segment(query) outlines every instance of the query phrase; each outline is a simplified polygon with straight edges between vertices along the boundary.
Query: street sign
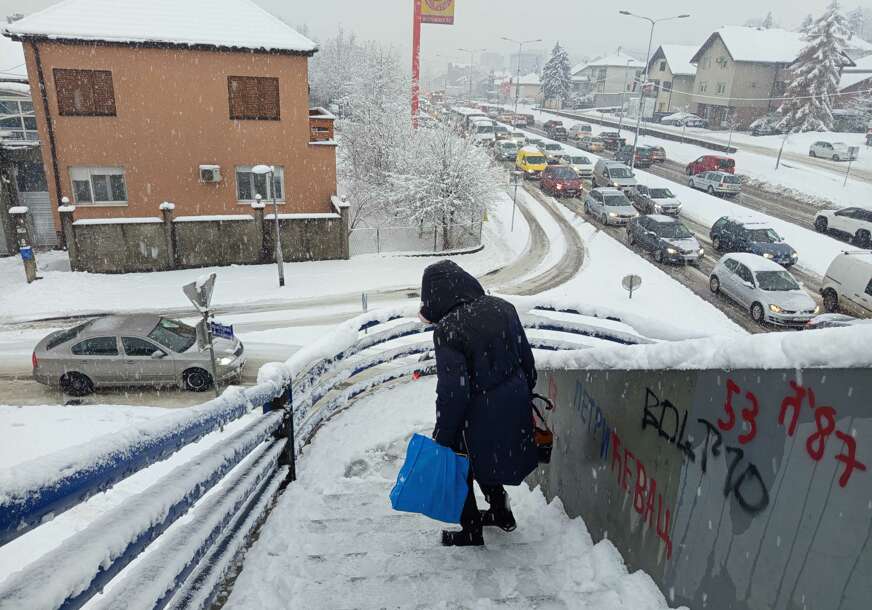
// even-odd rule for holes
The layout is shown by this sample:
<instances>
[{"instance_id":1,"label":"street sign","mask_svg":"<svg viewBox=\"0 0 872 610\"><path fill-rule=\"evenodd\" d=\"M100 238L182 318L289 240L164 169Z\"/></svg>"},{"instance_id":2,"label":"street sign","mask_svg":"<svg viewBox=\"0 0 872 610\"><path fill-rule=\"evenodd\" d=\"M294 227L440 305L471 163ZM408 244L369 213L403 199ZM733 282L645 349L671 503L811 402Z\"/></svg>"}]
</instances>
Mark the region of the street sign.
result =
<instances>
[{"instance_id":1,"label":"street sign","mask_svg":"<svg viewBox=\"0 0 872 610\"><path fill-rule=\"evenodd\" d=\"M629 298L632 298L633 292L639 289L642 283L642 279L639 275L629 274L631 275L624 276L622 280L622 285L624 289L629 292Z\"/></svg>"},{"instance_id":2,"label":"street sign","mask_svg":"<svg viewBox=\"0 0 872 610\"><path fill-rule=\"evenodd\" d=\"M211 320L208 325L213 336L230 340L234 338L233 325L225 325Z\"/></svg>"},{"instance_id":3,"label":"street sign","mask_svg":"<svg viewBox=\"0 0 872 610\"><path fill-rule=\"evenodd\" d=\"M28 246L24 246L19 249L20 254L23 261L32 261L34 257L32 247Z\"/></svg>"},{"instance_id":4,"label":"street sign","mask_svg":"<svg viewBox=\"0 0 872 610\"><path fill-rule=\"evenodd\" d=\"M202 276L196 281L183 286L183 292L200 312L204 312L209 308L216 279L216 274L212 273L207 276Z\"/></svg>"}]
</instances>

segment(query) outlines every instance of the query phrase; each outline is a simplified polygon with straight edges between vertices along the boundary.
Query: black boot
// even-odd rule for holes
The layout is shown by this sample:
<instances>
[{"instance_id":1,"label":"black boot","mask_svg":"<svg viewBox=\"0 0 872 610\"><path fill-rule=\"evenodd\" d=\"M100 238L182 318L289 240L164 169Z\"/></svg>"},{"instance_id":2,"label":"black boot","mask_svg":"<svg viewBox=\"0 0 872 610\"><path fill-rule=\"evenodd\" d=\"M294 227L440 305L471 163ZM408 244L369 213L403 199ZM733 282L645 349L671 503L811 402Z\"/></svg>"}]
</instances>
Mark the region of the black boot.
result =
<instances>
[{"instance_id":1,"label":"black boot","mask_svg":"<svg viewBox=\"0 0 872 610\"><path fill-rule=\"evenodd\" d=\"M442 546L455 546L459 547L472 546L483 546L484 542L481 529L465 529L458 531L442 530Z\"/></svg>"},{"instance_id":2,"label":"black boot","mask_svg":"<svg viewBox=\"0 0 872 610\"><path fill-rule=\"evenodd\" d=\"M480 511L481 522L483 526L495 526L507 532L515 531L517 525L514 516L511 510L507 494L502 486L485 486L483 491L490 506L489 510Z\"/></svg>"}]
</instances>

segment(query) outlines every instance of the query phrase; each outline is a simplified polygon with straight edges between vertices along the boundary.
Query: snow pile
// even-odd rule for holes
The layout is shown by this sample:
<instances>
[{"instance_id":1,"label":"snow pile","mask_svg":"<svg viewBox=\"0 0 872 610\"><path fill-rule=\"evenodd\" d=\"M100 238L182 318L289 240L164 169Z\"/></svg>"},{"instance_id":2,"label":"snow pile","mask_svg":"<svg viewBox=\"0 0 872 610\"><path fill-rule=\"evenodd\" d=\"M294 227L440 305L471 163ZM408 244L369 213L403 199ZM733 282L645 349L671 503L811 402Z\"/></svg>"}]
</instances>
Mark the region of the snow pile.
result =
<instances>
[{"instance_id":1,"label":"snow pile","mask_svg":"<svg viewBox=\"0 0 872 610\"><path fill-rule=\"evenodd\" d=\"M318 48L316 44L249 0L148 0L66 0L5 26L2 30L12 36L133 43L158 42L185 45L207 45L225 48L258 49L312 53Z\"/></svg>"},{"instance_id":2,"label":"snow pile","mask_svg":"<svg viewBox=\"0 0 872 610\"><path fill-rule=\"evenodd\" d=\"M633 370L675 369L684 370L721 369L726 370L747 369L872 368L872 326L856 326L791 333L766 333L746 336L714 337L676 342L665 342L647 345L598 347L581 351L545 353L537 357L537 366L546 369L598 370L602 369Z\"/></svg>"},{"instance_id":3,"label":"snow pile","mask_svg":"<svg viewBox=\"0 0 872 610\"><path fill-rule=\"evenodd\" d=\"M556 607L640 610L666 609L667 602L650 577L641 572L629 574L616 548L607 540L594 544L581 518L569 519L558 500L548 505L539 491L525 486L507 488L519 528L512 534L486 528L484 549L447 549L440 546L439 531L446 526L420 516L391 511L388 495L400 465L410 435L414 432L428 434L434 422L435 379L408 383L364 398L321 430L298 463L298 480L283 493L247 557L225 608L277 608L373 607L414 607L423 603L437 607Z\"/></svg>"}]
</instances>

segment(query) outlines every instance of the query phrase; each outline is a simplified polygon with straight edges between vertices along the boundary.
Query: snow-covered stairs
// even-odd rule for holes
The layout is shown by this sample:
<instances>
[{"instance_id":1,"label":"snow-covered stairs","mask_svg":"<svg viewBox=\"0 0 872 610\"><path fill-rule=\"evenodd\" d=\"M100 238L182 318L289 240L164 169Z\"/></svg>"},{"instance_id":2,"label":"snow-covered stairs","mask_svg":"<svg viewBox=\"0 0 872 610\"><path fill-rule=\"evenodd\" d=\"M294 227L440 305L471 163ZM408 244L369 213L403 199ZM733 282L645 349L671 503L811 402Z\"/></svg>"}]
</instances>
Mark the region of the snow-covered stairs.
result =
<instances>
[{"instance_id":1,"label":"snow-covered stairs","mask_svg":"<svg viewBox=\"0 0 872 610\"><path fill-rule=\"evenodd\" d=\"M485 530L485 548L447 548L440 546L440 531L447 526L420 516L392 511L388 495L404 456L408 436L431 425L433 384L419 381L368 397L321 429L299 465L299 480L288 487L272 512L246 562L226 606L230 608L369 609L396 608L485 608L660 609L667 605L651 579L642 573L628 574L617 551L606 541L594 546L581 520L568 520L558 502L547 505L539 492L522 487L508 489L519 528L510 534L491 528ZM487 506L479 495L480 506Z\"/></svg>"}]
</instances>

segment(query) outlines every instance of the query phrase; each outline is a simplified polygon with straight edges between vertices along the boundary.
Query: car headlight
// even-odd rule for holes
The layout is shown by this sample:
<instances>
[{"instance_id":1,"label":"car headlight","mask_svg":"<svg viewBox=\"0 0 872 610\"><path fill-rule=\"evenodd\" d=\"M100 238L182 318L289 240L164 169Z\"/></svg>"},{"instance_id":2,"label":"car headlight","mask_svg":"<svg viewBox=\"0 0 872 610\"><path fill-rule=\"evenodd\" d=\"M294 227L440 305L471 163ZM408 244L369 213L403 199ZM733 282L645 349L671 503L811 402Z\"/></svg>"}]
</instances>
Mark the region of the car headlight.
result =
<instances>
[{"instance_id":1,"label":"car headlight","mask_svg":"<svg viewBox=\"0 0 872 610\"><path fill-rule=\"evenodd\" d=\"M767 252L768 253L764 253L761 255L765 258L770 259L774 258L772 254Z\"/></svg>"},{"instance_id":2,"label":"car headlight","mask_svg":"<svg viewBox=\"0 0 872 610\"><path fill-rule=\"evenodd\" d=\"M775 304L770 304L769 307L770 311L774 313L781 313L783 310L783 308Z\"/></svg>"},{"instance_id":3,"label":"car headlight","mask_svg":"<svg viewBox=\"0 0 872 610\"><path fill-rule=\"evenodd\" d=\"M671 247L666 249L667 253L672 254L676 254L677 252L677 250Z\"/></svg>"},{"instance_id":4,"label":"car headlight","mask_svg":"<svg viewBox=\"0 0 872 610\"><path fill-rule=\"evenodd\" d=\"M231 356L226 356L217 359L217 364L220 366L227 366L231 364L234 360L235 358Z\"/></svg>"},{"instance_id":5,"label":"car headlight","mask_svg":"<svg viewBox=\"0 0 872 610\"><path fill-rule=\"evenodd\" d=\"M662 212L662 208L660 205L656 204L655 203L654 208L655 212L660 213Z\"/></svg>"},{"instance_id":6,"label":"car headlight","mask_svg":"<svg viewBox=\"0 0 872 610\"><path fill-rule=\"evenodd\" d=\"M702 248L700 248L698 252L700 256L704 255L704 249Z\"/></svg>"},{"instance_id":7,"label":"car headlight","mask_svg":"<svg viewBox=\"0 0 872 610\"><path fill-rule=\"evenodd\" d=\"M557 185L556 186L557 190L562 190L563 186L564 185L559 184Z\"/></svg>"},{"instance_id":8,"label":"car headlight","mask_svg":"<svg viewBox=\"0 0 872 610\"><path fill-rule=\"evenodd\" d=\"M820 311L820 306L818 305L816 305L813 311L814 314L818 314Z\"/></svg>"},{"instance_id":9,"label":"car headlight","mask_svg":"<svg viewBox=\"0 0 872 610\"><path fill-rule=\"evenodd\" d=\"M797 259L798 257L798 252L793 252L791 255L791 256L793 259Z\"/></svg>"},{"instance_id":10,"label":"car headlight","mask_svg":"<svg viewBox=\"0 0 872 610\"><path fill-rule=\"evenodd\" d=\"M608 215L610 217L617 217L617 213L613 212L609 212Z\"/></svg>"}]
</instances>

